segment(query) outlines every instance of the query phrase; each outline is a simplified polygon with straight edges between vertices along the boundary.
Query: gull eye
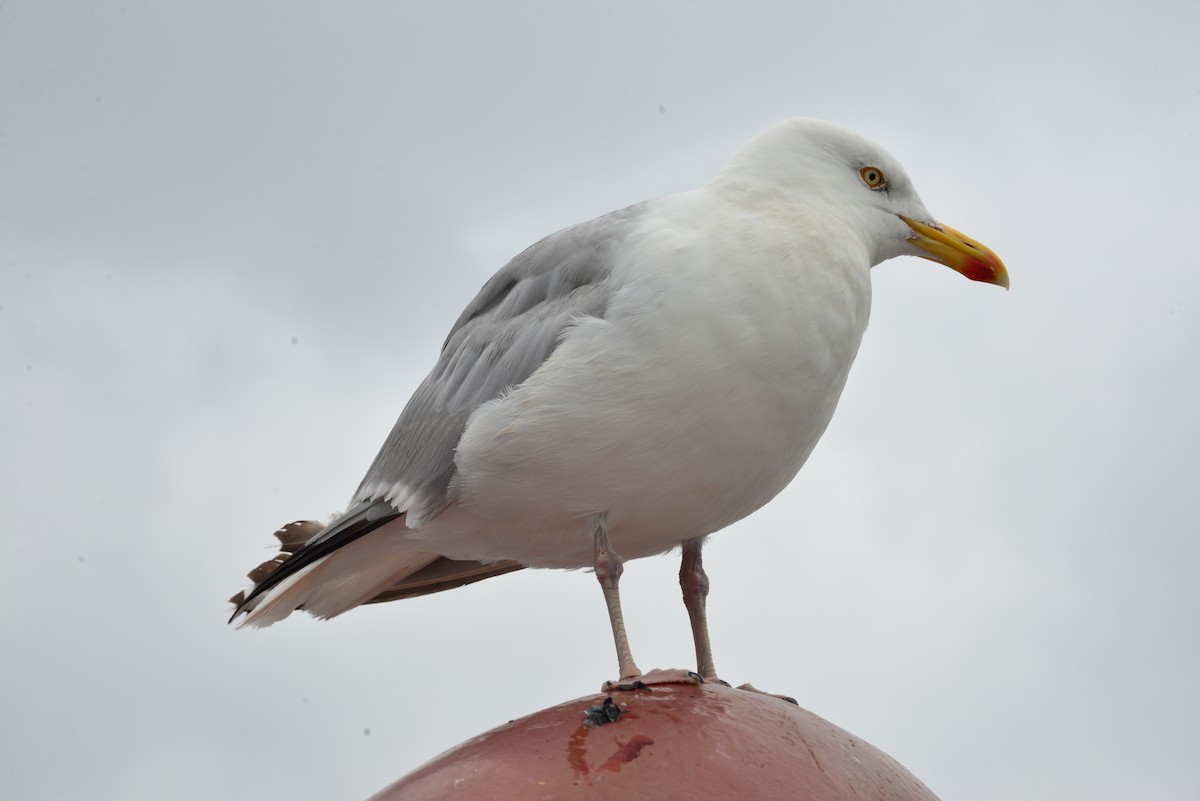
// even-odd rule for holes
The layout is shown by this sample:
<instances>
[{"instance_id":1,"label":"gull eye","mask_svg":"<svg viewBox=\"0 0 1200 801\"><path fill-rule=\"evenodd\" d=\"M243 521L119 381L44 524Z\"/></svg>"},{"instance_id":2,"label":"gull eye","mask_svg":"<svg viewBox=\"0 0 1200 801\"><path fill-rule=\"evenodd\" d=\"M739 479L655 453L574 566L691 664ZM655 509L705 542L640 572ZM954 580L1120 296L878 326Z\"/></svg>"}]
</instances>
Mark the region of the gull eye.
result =
<instances>
[{"instance_id":1,"label":"gull eye","mask_svg":"<svg viewBox=\"0 0 1200 801\"><path fill-rule=\"evenodd\" d=\"M873 190L881 190L886 188L887 180L882 170L875 166L868 165L861 168L859 172L861 178L866 185Z\"/></svg>"}]
</instances>

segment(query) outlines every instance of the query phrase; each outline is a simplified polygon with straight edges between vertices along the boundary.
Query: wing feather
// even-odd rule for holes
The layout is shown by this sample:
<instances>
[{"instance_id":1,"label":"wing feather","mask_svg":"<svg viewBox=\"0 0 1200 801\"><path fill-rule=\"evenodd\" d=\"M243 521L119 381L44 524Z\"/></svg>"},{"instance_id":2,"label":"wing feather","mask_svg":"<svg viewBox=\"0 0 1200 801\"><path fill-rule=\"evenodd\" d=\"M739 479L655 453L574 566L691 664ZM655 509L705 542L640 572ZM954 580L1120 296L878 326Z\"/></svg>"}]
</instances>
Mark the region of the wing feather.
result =
<instances>
[{"instance_id":1,"label":"wing feather","mask_svg":"<svg viewBox=\"0 0 1200 801\"><path fill-rule=\"evenodd\" d=\"M382 498L398 503L412 526L433 518L447 506L447 491L455 471L453 454L470 415L480 406L523 382L554 352L564 330L582 317L604 317L613 292L614 252L642 212L643 203L552 234L521 253L490 279L458 318L446 340L437 364L414 394L394 426L354 496L355 503Z\"/></svg>"},{"instance_id":2,"label":"wing feather","mask_svg":"<svg viewBox=\"0 0 1200 801\"><path fill-rule=\"evenodd\" d=\"M244 613L258 626L285 616L305 599L319 598L326 579L318 570L329 556L403 515L405 526L413 527L438 515L448 504L447 492L455 472L454 453L469 417L478 407L526 380L553 353L566 329L583 317L604 317L613 294L616 251L643 212L642 203L550 235L519 254L486 283L456 321L443 346L439 360L407 404L357 490L349 509L326 527L306 521L280 530L283 552L251 573L254 590L234 596L235 616ZM439 591L519 569L519 563L484 564L440 559L434 554L409 554L393 584L381 587L375 598L347 599L345 591L327 600L325 614L334 614L357 603L390 600ZM389 564L376 565L385 579ZM354 576L340 575L343 583Z\"/></svg>"}]
</instances>

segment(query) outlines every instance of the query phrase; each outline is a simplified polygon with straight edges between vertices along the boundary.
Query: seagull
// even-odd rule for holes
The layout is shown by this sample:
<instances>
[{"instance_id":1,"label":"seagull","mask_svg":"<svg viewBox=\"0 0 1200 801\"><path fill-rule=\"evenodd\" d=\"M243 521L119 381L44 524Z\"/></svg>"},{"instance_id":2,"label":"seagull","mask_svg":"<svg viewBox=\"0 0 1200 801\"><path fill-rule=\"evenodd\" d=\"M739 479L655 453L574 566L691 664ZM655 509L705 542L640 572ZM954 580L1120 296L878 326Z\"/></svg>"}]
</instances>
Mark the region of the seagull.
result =
<instances>
[{"instance_id":1,"label":"seagull","mask_svg":"<svg viewBox=\"0 0 1200 801\"><path fill-rule=\"evenodd\" d=\"M826 121L792 117L756 135L702 188L636 204L554 233L521 252L487 282L454 323L435 366L408 402L344 512L327 524L301 520L277 531L281 553L248 574L255 586L231 598L240 625L269 626L299 609L329 619L362 604L397 600L446 590L525 568L593 568L607 606L620 676L605 686L626 689L656 682L718 680L705 614L709 583L700 555L707 537L763 507L794 479L831 420L869 319L872 266L908 254L944 264L970 279L1009 288L1007 270L992 250L932 218L897 159L868 139ZM678 548L682 551L680 582L695 644L697 671L641 671L633 660L618 593L624 562Z\"/></svg>"}]
</instances>

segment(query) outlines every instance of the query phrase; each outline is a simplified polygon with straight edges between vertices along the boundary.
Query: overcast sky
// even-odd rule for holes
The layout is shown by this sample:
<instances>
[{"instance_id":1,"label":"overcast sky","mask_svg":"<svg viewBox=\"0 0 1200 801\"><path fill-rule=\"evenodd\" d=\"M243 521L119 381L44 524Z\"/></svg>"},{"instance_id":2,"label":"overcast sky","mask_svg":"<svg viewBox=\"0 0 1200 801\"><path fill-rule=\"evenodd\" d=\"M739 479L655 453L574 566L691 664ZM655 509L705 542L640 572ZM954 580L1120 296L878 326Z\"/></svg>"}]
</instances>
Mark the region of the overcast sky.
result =
<instances>
[{"instance_id":1,"label":"overcast sky","mask_svg":"<svg viewBox=\"0 0 1200 801\"><path fill-rule=\"evenodd\" d=\"M756 131L791 114L830 118L870 136L900 157L934 215L996 249L1011 270L1009 294L908 257L876 267L873 319L835 421L797 481L765 510L713 537L706 552L716 661L724 677L784 693L896 757L946 801L1198 801L1200 797L1200 550L1196 487L1200 471L1200 275L1195 238L1200 182L1200 6L1193 2L980 4L748 2L570 3L60 2L0 2L0 506L6 523L0 573L0 798L362 799L456 742L523 714L591 692L616 670L601 594L589 574L524 571L445 594L356 610L328 624L298 615L266 631L232 631L225 601L270 549L278 525L341 510L463 305L510 256L557 228L648 198L699 186ZM622 586L633 647L642 666L689 667L693 656L672 555L629 563Z\"/></svg>"}]
</instances>

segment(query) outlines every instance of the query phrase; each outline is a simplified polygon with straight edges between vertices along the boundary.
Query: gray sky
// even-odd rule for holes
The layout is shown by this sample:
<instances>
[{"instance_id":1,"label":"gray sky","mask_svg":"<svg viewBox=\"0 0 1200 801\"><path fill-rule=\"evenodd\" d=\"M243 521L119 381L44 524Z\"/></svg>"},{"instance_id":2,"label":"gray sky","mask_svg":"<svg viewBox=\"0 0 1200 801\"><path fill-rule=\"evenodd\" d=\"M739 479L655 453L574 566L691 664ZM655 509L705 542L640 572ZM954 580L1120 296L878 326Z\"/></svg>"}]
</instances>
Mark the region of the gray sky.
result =
<instances>
[{"instance_id":1,"label":"gray sky","mask_svg":"<svg viewBox=\"0 0 1200 801\"><path fill-rule=\"evenodd\" d=\"M633 202L701 185L754 132L790 114L827 117L876 139L901 159L934 214L997 250L1010 268L1012 292L972 283L930 262L904 258L876 267L874 317L836 419L799 479L767 509L712 538L706 556L717 663L724 677L781 692L892 754L946 800L1200 800L1200 664L1196 484L1200 471L1200 275L1194 240L1200 172L1200 6L1186 0L1059 9L1053 4L558 3L0 3L0 491L7 555L1 562L0 797L18 799L364 798L442 750L504 721L592 691L616 669L599 590L590 574L526 571L441 595L361 609L328 624L297 616L260 633L228 629L226 602L284 522L340 510L462 307L491 272L543 234ZM629 564L623 584L632 643L642 666L689 666L693 655L671 555Z\"/></svg>"}]
</instances>

